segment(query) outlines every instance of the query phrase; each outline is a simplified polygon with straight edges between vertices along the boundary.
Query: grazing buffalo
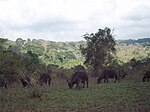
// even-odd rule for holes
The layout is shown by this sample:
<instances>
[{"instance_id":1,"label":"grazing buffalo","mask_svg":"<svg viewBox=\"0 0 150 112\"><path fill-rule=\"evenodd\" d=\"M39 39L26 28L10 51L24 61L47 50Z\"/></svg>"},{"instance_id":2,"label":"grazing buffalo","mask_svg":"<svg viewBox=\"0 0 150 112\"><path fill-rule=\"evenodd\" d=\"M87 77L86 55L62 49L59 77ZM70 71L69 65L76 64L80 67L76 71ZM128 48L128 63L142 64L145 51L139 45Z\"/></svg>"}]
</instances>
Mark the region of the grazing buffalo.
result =
<instances>
[{"instance_id":1,"label":"grazing buffalo","mask_svg":"<svg viewBox=\"0 0 150 112\"><path fill-rule=\"evenodd\" d=\"M50 74L42 74L39 80L39 83L42 87L43 83L45 84L49 84L49 86L51 82L51 78Z\"/></svg>"},{"instance_id":2,"label":"grazing buffalo","mask_svg":"<svg viewBox=\"0 0 150 112\"><path fill-rule=\"evenodd\" d=\"M147 82L145 81L149 82L150 76L150 71L148 71L144 74L143 81L143 82Z\"/></svg>"},{"instance_id":3,"label":"grazing buffalo","mask_svg":"<svg viewBox=\"0 0 150 112\"><path fill-rule=\"evenodd\" d=\"M7 90L7 84L6 80L2 79L0 79L0 87L5 87Z\"/></svg>"},{"instance_id":4,"label":"grazing buffalo","mask_svg":"<svg viewBox=\"0 0 150 112\"><path fill-rule=\"evenodd\" d=\"M20 80L23 86L23 87L30 86L30 78L28 76L24 75L25 76L22 76Z\"/></svg>"},{"instance_id":5,"label":"grazing buffalo","mask_svg":"<svg viewBox=\"0 0 150 112\"><path fill-rule=\"evenodd\" d=\"M101 84L102 79L104 79L104 83L107 81L108 84L108 78L115 78L115 83L118 79L118 83L120 80L119 74L116 74L118 73L114 70L104 70L97 80L98 85L100 82Z\"/></svg>"},{"instance_id":6,"label":"grazing buffalo","mask_svg":"<svg viewBox=\"0 0 150 112\"><path fill-rule=\"evenodd\" d=\"M85 85L85 81L87 85L87 89L88 87L88 75L86 71L77 71L75 72L74 72L72 77L70 81L67 80L69 87L70 90L74 85L75 84L76 84L76 88L79 88L79 83L82 83L83 85L83 89Z\"/></svg>"},{"instance_id":7,"label":"grazing buffalo","mask_svg":"<svg viewBox=\"0 0 150 112\"><path fill-rule=\"evenodd\" d=\"M126 75L129 75L123 70L119 70L118 75L119 73L119 78L122 79L126 77Z\"/></svg>"}]
</instances>

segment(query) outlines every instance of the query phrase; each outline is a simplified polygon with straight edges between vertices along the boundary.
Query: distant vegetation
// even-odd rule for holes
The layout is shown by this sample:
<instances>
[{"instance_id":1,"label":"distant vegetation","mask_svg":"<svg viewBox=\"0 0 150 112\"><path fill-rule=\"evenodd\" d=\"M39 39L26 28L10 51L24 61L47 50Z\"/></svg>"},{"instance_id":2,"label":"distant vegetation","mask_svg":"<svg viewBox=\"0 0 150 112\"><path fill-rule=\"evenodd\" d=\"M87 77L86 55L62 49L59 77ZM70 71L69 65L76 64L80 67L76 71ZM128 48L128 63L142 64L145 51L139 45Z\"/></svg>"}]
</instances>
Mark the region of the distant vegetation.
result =
<instances>
[{"instance_id":1,"label":"distant vegetation","mask_svg":"<svg viewBox=\"0 0 150 112\"><path fill-rule=\"evenodd\" d=\"M83 64L83 60L84 60L81 54L80 47L82 44L83 46L86 44L85 41L73 42L62 42L46 41L41 39L37 39L29 40L31 39L24 40L20 38L19 38L14 41L6 40L6 42L2 45L6 48L4 49L8 49L8 48L12 50L12 52L16 52L26 53L29 51L38 56L38 59L43 63L47 65L49 64L53 64L67 68L69 68L79 64ZM145 39L131 40L132 39L126 40L118 40L116 41L117 45L116 46L117 53L116 55L120 61L127 62L131 59L134 58L140 60L146 58L148 58L150 55L150 38L143 38Z\"/></svg>"},{"instance_id":2,"label":"distant vegetation","mask_svg":"<svg viewBox=\"0 0 150 112\"><path fill-rule=\"evenodd\" d=\"M33 71L30 73L35 73L34 70L39 70L43 66L53 68L60 68L62 67L68 69L77 65L83 65L84 59L81 53L80 47L86 45L86 41L72 42L62 42L46 41L42 39L35 39L31 40L31 39L24 40L20 38L16 39L16 41L13 41L1 38L0 41L0 45L1 49L0 54L0 60L1 58L0 67L2 68L0 72L1 72L2 75L3 73L8 74L9 72L13 72L13 70L18 73L23 73L20 71L25 71L27 68L27 71ZM131 59L139 60L145 60L150 58L150 38L144 38L146 39L130 40L117 40L116 43L117 43L115 47L116 49L116 55L113 55L113 60L118 64L122 66L124 64L130 62Z\"/></svg>"},{"instance_id":3,"label":"distant vegetation","mask_svg":"<svg viewBox=\"0 0 150 112\"><path fill-rule=\"evenodd\" d=\"M150 45L150 38L145 38L141 39L134 40L134 39L121 40L117 40L117 43L123 45L131 45L132 43L132 45L136 44L140 44L144 46L149 45Z\"/></svg>"}]
</instances>

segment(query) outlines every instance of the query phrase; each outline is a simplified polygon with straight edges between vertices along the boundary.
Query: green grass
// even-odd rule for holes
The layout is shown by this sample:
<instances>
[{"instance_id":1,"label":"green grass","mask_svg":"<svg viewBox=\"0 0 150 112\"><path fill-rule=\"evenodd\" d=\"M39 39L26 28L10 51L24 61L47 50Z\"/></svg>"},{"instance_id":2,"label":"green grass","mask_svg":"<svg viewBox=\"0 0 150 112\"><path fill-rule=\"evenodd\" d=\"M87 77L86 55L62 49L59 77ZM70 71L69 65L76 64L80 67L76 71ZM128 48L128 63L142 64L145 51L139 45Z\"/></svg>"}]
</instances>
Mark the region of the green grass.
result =
<instances>
[{"instance_id":1,"label":"green grass","mask_svg":"<svg viewBox=\"0 0 150 112\"><path fill-rule=\"evenodd\" d=\"M39 98L35 98L29 97L30 92L30 89L19 89L1 90L0 95L0 111L8 111L29 110L27 111L33 110L38 111L36 110L47 111L77 111L102 112L125 112L123 111L132 112L146 112L150 111L150 83L146 82L146 83L135 81L125 80L127 81L123 81L120 83L112 83L105 84L103 83L98 85L93 83L91 84L89 88L79 89L81 90L72 89L74 90L69 90L65 82L61 81L60 82L56 81L53 81L51 87L48 87L41 89L38 90L43 93L41 97Z\"/></svg>"}]
</instances>

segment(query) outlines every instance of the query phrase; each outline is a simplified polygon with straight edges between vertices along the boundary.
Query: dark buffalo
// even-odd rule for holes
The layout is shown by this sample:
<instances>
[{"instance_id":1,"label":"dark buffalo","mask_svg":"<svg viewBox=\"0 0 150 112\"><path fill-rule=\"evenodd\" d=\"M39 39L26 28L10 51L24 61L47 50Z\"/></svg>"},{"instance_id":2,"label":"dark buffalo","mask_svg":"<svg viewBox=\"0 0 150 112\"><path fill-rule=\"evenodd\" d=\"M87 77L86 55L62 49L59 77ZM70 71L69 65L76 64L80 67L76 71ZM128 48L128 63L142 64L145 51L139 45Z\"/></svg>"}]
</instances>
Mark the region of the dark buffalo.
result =
<instances>
[{"instance_id":1,"label":"dark buffalo","mask_svg":"<svg viewBox=\"0 0 150 112\"><path fill-rule=\"evenodd\" d=\"M119 74L116 74L118 73L114 70L104 70L97 80L97 83L101 83L102 79L104 79L104 83L107 81L108 84L108 78L115 78L115 83L118 79L118 83L120 80Z\"/></svg>"},{"instance_id":2,"label":"dark buffalo","mask_svg":"<svg viewBox=\"0 0 150 112\"><path fill-rule=\"evenodd\" d=\"M0 79L0 87L5 87L7 90L7 84L6 80L2 79Z\"/></svg>"},{"instance_id":3,"label":"dark buffalo","mask_svg":"<svg viewBox=\"0 0 150 112\"><path fill-rule=\"evenodd\" d=\"M88 87L88 75L86 71L76 71L73 75L70 81L67 80L69 87L70 90L74 85L75 84L76 84L76 88L79 88L79 83L82 83L83 85L83 89L85 85L85 81L87 85L87 89Z\"/></svg>"},{"instance_id":4,"label":"dark buffalo","mask_svg":"<svg viewBox=\"0 0 150 112\"><path fill-rule=\"evenodd\" d=\"M30 86L30 81L31 81L29 77L25 75L26 76L22 76L20 80L23 86L23 87Z\"/></svg>"},{"instance_id":5,"label":"dark buffalo","mask_svg":"<svg viewBox=\"0 0 150 112\"><path fill-rule=\"evenodd\" d=\"M145 81L149 82L150 76L150 71L148 71L144 74L143 81L143 82L147 82Z\"/></svg>"},{"instance_id":6,"label":"dark buffalo","mask_svg":"<svg viewBox=\"0 0 150 112\"><path fill-rule=\"evenodd\" d=\"M48 84L49 86L51 82L51 78L50 74L42 74L39 80L39 84L42 86L44 84Z\"/></svg>"},{"instance_id":7,"label":"dark buffalo","mask_svg":"<svg viewBox=\"0 0 150 112\"><path fill-rule=\"evenodd\" d=\"M118 72L120 80L121 79L125 78L126 76L127 74L128 76L127 72L124 71L126 70L121 69L123 70L119 70Z\"/></svg>"}]
</instances>

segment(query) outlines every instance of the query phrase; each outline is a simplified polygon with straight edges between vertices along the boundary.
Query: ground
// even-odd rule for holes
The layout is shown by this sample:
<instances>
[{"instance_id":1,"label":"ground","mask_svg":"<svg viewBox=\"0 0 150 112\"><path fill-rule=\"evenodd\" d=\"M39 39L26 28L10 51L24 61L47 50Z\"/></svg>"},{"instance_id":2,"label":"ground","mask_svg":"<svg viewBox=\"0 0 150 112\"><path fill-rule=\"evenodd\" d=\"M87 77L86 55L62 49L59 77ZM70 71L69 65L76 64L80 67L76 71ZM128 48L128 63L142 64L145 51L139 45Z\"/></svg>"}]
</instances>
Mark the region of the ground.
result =
<instances>
[{"instance_id":1,"label":"ground","mask_svg":"<svg viewBox=\"0 0 150 112\"><path fill-rule=\"evenodd\" d=\"M96 84L95 80L91 81L90 84L89 88L82 88L78 90L75 89L69 90L67 84L64 80L60 79L56 80L56 79L52 81L52 84L49 88L48 86L40 88L36 86L37 87L29 88L21 88L20 86L16 88L10 88L7 90L5 90L1 88L0 93L0 112L33 112L150 112L150 82L144 82L133 80L124 80L119 83L113 83L111 80L110 83L106 83Z\"/></svg>"}]
</instances>

